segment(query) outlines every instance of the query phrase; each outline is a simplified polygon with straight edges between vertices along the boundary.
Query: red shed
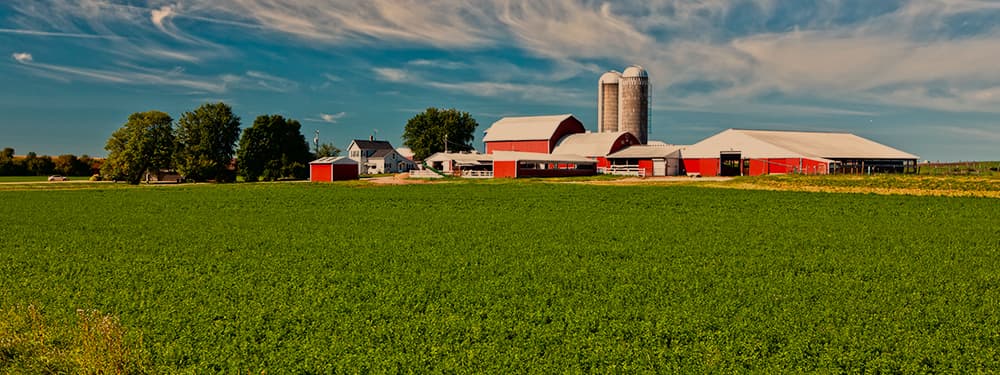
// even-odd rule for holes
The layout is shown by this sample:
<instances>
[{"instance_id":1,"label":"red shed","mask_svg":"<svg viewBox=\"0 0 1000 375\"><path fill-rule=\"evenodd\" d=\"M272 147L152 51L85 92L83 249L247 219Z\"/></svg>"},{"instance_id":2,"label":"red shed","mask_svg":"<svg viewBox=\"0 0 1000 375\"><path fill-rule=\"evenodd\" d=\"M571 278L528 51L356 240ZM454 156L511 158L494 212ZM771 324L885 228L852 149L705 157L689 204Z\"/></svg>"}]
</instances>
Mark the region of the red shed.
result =
<instances>
[{"instance_id":1,"label":"red shed","mask_svg":"<svg viewBox=\"0 0 1000 375\"><path fill-rule=\"evenodd\" d=\"M512 151L542 153L552 153L560 139L570 134L585 133L586 131L582 123L569 113L564 115L521 117L508 117L500 119L485 131L484 141L487 154L492 154L496 151Z\"/></svg>"},{"instance_id":2,"label":"red shed","mask_svg":"<svg viewBox=\"0 0 1000 375\"><path fill-rule=\"evenodd\" d=\"M317 182L326 182L344 180L351 180L358 179L358 163L346 157L326 157L310 162L310 181Z\"/></svg>"}]
</instances>

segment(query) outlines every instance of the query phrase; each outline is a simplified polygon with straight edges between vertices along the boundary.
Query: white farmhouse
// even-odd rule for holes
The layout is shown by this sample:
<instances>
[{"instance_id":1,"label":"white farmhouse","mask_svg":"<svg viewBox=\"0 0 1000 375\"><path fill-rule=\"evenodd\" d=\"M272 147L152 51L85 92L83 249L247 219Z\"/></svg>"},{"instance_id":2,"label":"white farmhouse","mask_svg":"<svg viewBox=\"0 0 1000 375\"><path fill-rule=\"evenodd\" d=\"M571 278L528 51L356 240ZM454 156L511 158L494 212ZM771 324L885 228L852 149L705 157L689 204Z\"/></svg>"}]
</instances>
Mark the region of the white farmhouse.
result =
<instances>
[{"instance_id":1,"label":"white farmhouse","mask_svg":"<svg viewBox=\"0 0 1000 375\"><path fill-rule=\"evenodd\" d=\"M416 168L414 162L397 152L393 146L387 141L374 140L374 137L367 140L353 140L348 149L348 157L358 163L360 174L402 173Z\"/></svg>"}]
</instances>

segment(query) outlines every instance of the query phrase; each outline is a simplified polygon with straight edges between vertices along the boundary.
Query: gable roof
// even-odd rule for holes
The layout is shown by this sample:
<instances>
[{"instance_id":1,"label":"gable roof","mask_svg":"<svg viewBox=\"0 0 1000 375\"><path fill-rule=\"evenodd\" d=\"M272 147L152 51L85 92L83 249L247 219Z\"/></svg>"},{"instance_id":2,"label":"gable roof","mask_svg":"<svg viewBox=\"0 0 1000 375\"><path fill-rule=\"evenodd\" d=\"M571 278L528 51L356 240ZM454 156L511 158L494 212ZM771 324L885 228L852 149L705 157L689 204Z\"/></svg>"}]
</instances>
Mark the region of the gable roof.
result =
<instances>
[{"instance_id":1,"label":"gable roof","mask_svg":"<svg viewBox=\"0 0 1000 375\"><path fill-rule=\"evenodd\" d=\"M779 131L765 130L728 129L687 148L681 152L685 158L711 158L718 157L721 151L741 151L743 158L774 158L801 157L815 159L918 159L919 157L850 133L830 132Z\"/></svg>"},{"instance_id":2,"label":"gable roof","mask_svg":"<svg viewBox=\"0 0 1000 375\"><path fill-rule=\"evenodd\" d=\"M357 162L349 158L342 156L337 157L326 157L314 160L308 164L350 164L357 165Z\"/></svg>"},{"instance_id":3,"label":"gable roof","mask_svg":"<svg viewBox=\"0 0 1000 375\"><path fill-rule=\"evenodd\" d=\"M368 140L353 140L352 143L357 145L360 149L365 150L373 150L394 149L392 145L388 141Z\"/></svg>"},{"instance_id":4,"label":"gable roof","mask_svg":"<svg viewBox=\"0 0 1000 375\"><path fill-rule=\"evenodd\" d=\"M623 132L591 133L580 133L568 135L562 138L552 152L554 154L569 154L580 155L590 157L602 157L608 155L613 148L617 140L624 135L630 133L622 131ZM638 143L637 139L634 143Z\"/></svg>"},{"instance_id":5,"label":"gable roof","mask_svg":"<svg viewBox=\"0 0 1000 375\"><path fill-rule=\"evenodd\" d=\"M572 114L562 114L561 115L518 117L506 117L501 119L496 122L489 128L485 130L484 142L503 141L536 140L549 140L561 124L565 121L572 118L582 125Z\"/></svg>"},{"instance_id":6,"label":"gable roof","mask_svg":"<svg viewBox=\"0 0 1000 375\"><path fill-rule=\"evenodd\" d=\"M680 156L680 152L685 146L656 143L658 144L634 145L607 156L607 158L611 159L652 158L676 158Z\"/></svg>"}]
</instances>

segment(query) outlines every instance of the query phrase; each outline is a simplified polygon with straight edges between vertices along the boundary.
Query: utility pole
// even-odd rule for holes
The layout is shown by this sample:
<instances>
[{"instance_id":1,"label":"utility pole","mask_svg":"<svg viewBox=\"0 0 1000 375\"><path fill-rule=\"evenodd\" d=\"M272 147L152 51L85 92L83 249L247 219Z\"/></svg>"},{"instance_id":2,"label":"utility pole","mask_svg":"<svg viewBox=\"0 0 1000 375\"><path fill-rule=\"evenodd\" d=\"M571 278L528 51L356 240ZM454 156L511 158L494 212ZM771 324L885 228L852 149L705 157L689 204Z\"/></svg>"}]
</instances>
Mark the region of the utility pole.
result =
<instances>
[{"instance_id":1,"label":"utility pole","mask_svg":"<svg viewBox=\"0 0 1000 375\"><path fill-rule=\"evenodd\" d=\"M445 133L443 141L444 141L444 150L447 155L448 152L448 135L449 134Z\"/></svg>"},{"instance_id":2,"label":"utility pole","mask_svg":"<svg viewBox=\"0 0 1000 375\"><path fill-rule=\"evenodd\" d=\"M318 153L319 149L318 150L319 144L319 138L320 132L319 130L315 130L315 134L314 139L313 138L315 152Z\"/></svg>"}]
</instances>

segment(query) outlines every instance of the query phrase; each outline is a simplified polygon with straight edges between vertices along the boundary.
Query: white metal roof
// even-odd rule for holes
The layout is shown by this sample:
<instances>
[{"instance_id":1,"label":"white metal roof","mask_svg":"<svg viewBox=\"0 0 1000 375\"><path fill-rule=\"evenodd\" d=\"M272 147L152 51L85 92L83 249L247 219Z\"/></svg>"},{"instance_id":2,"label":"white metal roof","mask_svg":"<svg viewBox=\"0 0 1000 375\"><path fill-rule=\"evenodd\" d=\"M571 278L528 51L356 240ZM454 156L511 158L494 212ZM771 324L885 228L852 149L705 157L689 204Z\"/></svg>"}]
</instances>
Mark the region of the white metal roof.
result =
<instances>
[{"instance_id":1,"label":"white metal roof","mask_svg":"<svg viewBox=\"0 0 1000 375\"><path fill-rule=\"evenodd\" d=\"M540 140L546 140L550 139L560 124L569 118L574 117L570 114L563 114L559 115L520 117L506 117L501 119L496 122L489 128L485 132L484 142L499 141Z\"/></svg>"},{"instance_id":2,"label":"white metal roof","mask_svg":"<svg viewBox=\"0 0 1000 375\"><path fill-rule=\"evenodd\" d=\"M616 71L612 70L605 73L600 77L599 82L603 84L617 84L622 76L622 74Z\"/></svg>"},{"instance_id":3,"label":"white metal roof","mask_svg":"<svg viewBox=\"0 0 1000 375\"><path fill-rule=\"evenodd\" d=\"M814 159L918 159L919 157L849 133L756 130L728 129L682 150L682 155L686 158L717 158L722 151L740 151L743 158L773 158L802 157Z\"/></svg>"},{"instance_id":4,"label":"white metal roof","mask_svg":"<svg viewBox=\"0 0 1000 375\"><path fill-rule=\"evenodd\" d=\"M645 69L640 66L636 65L631 65L623 71L622 75L624 78L639 77L648 77L648 74Z\"/></svg>"},{"instance_id":5,"label":"white metal roof","mask_svg":"<svg viewBox=\"0 0 1000 375\"><path fill-rule=\"evenodd\" d=\"M687 146L675 145L670 145L662 144L634 145L607 156L609 159L616 158L616 159L647 158L678 158L682 149Z\"/></svg>"},{"instance_id":6,"label":"white metal roof","mask_svg":"<svg viewBox=\"0 0 1000 375\"><path fill-rule=\"evenodd\" d=\"M314 160L309 164L352 164L357 165L357 162L353 160L343 156L339 156L337 157L326 157Z\"/></svg>"},{"instance_id":7,"label":"white metal roof","mask_svg":"<svg viewBox=\"0 0 1000 375\"><path fill-rule=\"evenodd\" d=\"M445 161L453 161L461 163L470 163L487 162L493 160L493 155L489 154L471 153L455 153L451 152L447 153L442 152L438 152L425 159L426 162Z\"/></svg>"},{"instance_id":8,"label":"white metal roof","mask_svg":"<svg viewBox=\"0 0 1000 375\"><path fill-rule=\"evenodd\" d=\"M618 139L628 132L620 132L594 133L581 133L568 135L562 138L553 150L553 154L565 154L580 155L590 157L600 157L607 156Z\"/></svg>"},{"instance_id":9,"label":"white metal roof","mask_svg":"<svg viewBox=\"0 0 1000 375\"><path fill-rule=\"evenodd\" d=\"M583 164L596 164L595 160L579 155L553 154L507 151L495 151L493 154L495 161L512 161L566 163Z\"/></svg>"}]
</instances>

